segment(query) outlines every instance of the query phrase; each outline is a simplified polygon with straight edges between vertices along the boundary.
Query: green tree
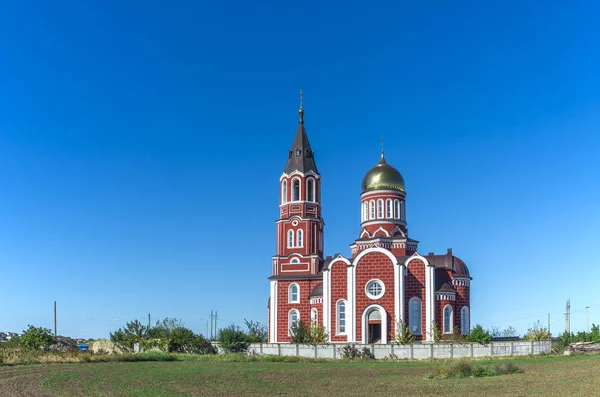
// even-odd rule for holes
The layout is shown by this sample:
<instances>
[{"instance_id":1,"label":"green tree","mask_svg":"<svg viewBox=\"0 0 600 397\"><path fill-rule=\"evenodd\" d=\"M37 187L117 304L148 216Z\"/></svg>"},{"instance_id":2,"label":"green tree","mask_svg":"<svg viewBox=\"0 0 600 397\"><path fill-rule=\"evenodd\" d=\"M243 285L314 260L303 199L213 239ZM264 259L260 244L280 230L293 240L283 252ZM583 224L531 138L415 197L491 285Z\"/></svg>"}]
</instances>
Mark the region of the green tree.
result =
<instances>
[{"instance_id":1,"label":"green tree","mask_svg":"<svg viewBox=\"0 0 600 397\"><path fill-rule=\"evenodd\" d=\"M22 335L18 337L17 344L27 349L35 350L39 350L41 348L47 348L54 343L54 338L51 330L46 328L40 327L36 327L32 325L28 325L28 329L23 331Z\"/></svg>"},{"instance_id":2,"label":"green tree","mask_svg":"<svg viewBox=\"0 0 600 397\"><path fill-rule=\"evenodd\" d=\"M551 335L547 327L544 327L539 320L531 326L528 330L526 334L524 335L523 340L534 341L547 340L551 339Z\"/></svg>"},{"instance_id":3,"label":"green tree","mask_svg":"<svg viewBox=\"0 0 600 397\"><path fill-rule=\"evenodd\" d=\"M434 342L438 343L441 339L441 331L439 327L435 321L434 320L431 324L429 332Z\"/></svg>"},{"instance_id":4,"label":"green tree","mask_svg":"<svg viewBox=\"0 0 600 397\"><path fill-rule=\"evenodd\" d=\"M481 325L477 324L471 329L470 333L466 339L470 342L474 342L482 344L486 344L490 342L492 338L491 332L485 330Z\"/></svg>"},{"instance_id":5,"label":"green tree","mask_svg":"<svg viewBox=\"0 0 600 397\"><path fill-rule=\"evenodd\" d=\"M129 347L133 347L133 343L138 342L141 347L141 342L148 337L148 330L147 326L145 326L137 319L126 323L123 329L119 328L116 332L110 333L110 340L115 343L125 346Z\"/></svg>"},{"instance_id":6,"label":"green tree","mask_svg":"<svg viewBox=\"0 0 600 397\"><path fill-rule=\"evenodd\" d=\"M251 321L244 319L246 326L248 330L247 335L247 343L256 343L267 342L268 338L268 331L266 325L257 321Z\"/></svg>"},{"instance_id":7,"label":"green tree","mask_svg":"<svg viewBox=\"0 0 600 397\"><path fill-rule=\"evenodd\" d=\"M247 336L245 332L241 330L239 326L233 324L229 326L220 330L217 337L217 341L220 348L227 353L244 351L247 347Z\"/></svg>"},{"instance_id":8,"label":"green tree","mask_svg":"<svg viewBox=\"0 0 600 397\"><path fill-rule=\"evenodd\" d=\"M293 343L304 344L309 343L310 339L310 327L305 324L303 320L299 320L299 321L292 325L290 329L291 339Z\"/></svg>"}]
</instances>

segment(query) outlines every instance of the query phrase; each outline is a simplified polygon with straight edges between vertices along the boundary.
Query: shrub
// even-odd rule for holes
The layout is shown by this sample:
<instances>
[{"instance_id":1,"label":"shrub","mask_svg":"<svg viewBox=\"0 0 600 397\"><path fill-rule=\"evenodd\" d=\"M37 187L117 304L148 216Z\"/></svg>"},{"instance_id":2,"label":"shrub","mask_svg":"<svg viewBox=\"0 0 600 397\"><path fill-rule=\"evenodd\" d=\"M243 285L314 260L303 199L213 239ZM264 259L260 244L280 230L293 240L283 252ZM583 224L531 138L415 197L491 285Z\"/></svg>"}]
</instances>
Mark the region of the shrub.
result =
<instances>
[{"instance_id":1,"label":"shrub","mask_svg":"<svg viewBox=\"0 0 600 397\"><path fill-rule=\"evenodd\" d=\"M42 348L47 348L54 343L54 338L50 329L29 325L27 330L24 330L21 336L19 336L16 343L20 346L27 349L34 350L38 350Z\"/></svg>"},{"instance_id":2,"label":"shrub","mask_svg":"<svg viewBox=\"0 0 600 397\"><path fill-rule=\"evenodd\" d=\"M468 342L474 342L482 344L486 344L490 342L491 341L491 337L490 332L484 330L482 326L478 324L470 331L470 333L467 338Z\"/></svg>"},{"instance_id":3,"label":"shrub","mask_svg":"<svg viewBox=\"0 0 600 397\"><path fill-rule=\"evenodd\" d=\"M437 367L433 373L428 375L426 379L442 378L440 379L454 378L477 377L493 376L525 372L512 362L507 362L493 365L492 367L479 364L474 366L470 363L460 362L453 365L441 365Z\"/></svg>"},{"instance_id":4,"label":"shrub","mask_svg":"<svg viewBox=\"0 0 600 397\"><path fill-rule=\"evenodd\" d=\"M301 319L296 325L292 326L291 330L292 340L293 343L304 344L310 344L314 345L327 343L328 335L325 329L322 325L313 324L308 327Z\"/></svg>"},{"instance_id":5,"label":"shrub","mask_svg":"<svg viewBox=\"0 0 600 397\"><path fill-rule=\"evenodd\" d=\"M228 327L221 329L218 334L217 340L219 345L226 353L241 352L247 348L247 336L239 327L232 324Z\"/></svg>"},{"instance_id":6,"label":"shrub","mask_svg":"<svg viewBox=\"0 0 600 397\"><path fill-rule=\"evenodd\" d=\"M338 350L338 351L343 359L355 359L360 357L360 352L357 348L352 345L346 345L342 348Z\"/></svg>"},{"instance_id":7,"label":"shrub","mask_svg":"<svg viewBox=\"0 0 600 397\"><path fill-rule=\"evenodd\" d=\"M268 338L268 331L266 325L259 322L251 321L244 319L247 329L248 327L247 338L247 343L256 343L267 342Z\"/></svg>"},{"instance_id":8,"label":"shrub","mask_svg":"<svg viewBox=\"0 0 600 397\"><path fill-rule=\"evenodd\" d=\"M441 340L441 331L439 327L435 321L434 320L431 324L431 326L429 332L432 337L433 341L437 343L438 342Z\"/></svg>"},{"instance_id":9,"label":"shrub","mask_svg":"<svg viewBox=\"0 0 600 397\"><path fill-rule=\"evenodd\" d=\"M456 377L461 378L470 377L472 376L473 368L471 364L470 363L466 363L462 362L464 363L458 363L455 367Z\"/></svg>"},{"instance_id":10,"label":"shrub","mask_svg":"<svg viewBox=\"0 0 600 397\"><path fill-rule=\"evenodd\" d=\"M393 342L399 345L403 345L410 344L414 343L415 337L410 331L408 326L404 324L402 320L398 320L396 330L394 333L393 338Z\"/></svg>"},{"instance_id":11,"label":"shrub","mask_svg":"<svg viewBox=\"0 0 600 397\"><path fill-rule=\"evenodd\" d=\"M523 340L532 341L549 340L551 337L551 335L547 328L542 325L539 320L531 326L528 330L526 334L524 335Z\"/></svg>"}]
</instances>

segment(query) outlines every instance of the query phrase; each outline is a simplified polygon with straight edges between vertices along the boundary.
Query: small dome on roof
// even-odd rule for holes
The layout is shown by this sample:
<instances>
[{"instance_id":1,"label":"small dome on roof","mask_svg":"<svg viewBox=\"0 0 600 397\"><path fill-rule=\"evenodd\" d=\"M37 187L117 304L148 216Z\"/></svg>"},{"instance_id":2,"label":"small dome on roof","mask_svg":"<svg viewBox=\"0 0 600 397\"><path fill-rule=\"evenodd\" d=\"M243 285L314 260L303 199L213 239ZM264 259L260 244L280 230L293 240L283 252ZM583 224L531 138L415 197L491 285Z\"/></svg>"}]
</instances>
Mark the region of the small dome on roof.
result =
<instances>
[{"instance_id":1,"label":"small dome on roof","mask_svg":"<svg viewBox=\"0 0 600 397\"><path fill-rule=\"evenodd\" d=\"M314 287L312 291L309 295L309 299L311 297L322 297L323 295L323 285L321 282Z\"/></svg>"},{"instance_id":2,"label":"small dome on roof","mask_svg":"<svg viewBox=\"0 0 600 397\"><path fill-rule=\"evenodd\" d=\"M455 256L454 257L454 272L456 276L461 276L470 277L469 271L467 265L459 258Z\"/></svg>"},{"instance_id":3,"label":"small dome on roof","mask_svg":"<svg viewBox=\"0 0 600 397\"><path fill-rule=\"evenodd\" d=\"M374 167L369 170L363 179L362 184L362 192L377 190L393 190L405 192L405 187L404 180L399 171L387 163L382 153L380 162Z\"/></svg>"}]
</instances>

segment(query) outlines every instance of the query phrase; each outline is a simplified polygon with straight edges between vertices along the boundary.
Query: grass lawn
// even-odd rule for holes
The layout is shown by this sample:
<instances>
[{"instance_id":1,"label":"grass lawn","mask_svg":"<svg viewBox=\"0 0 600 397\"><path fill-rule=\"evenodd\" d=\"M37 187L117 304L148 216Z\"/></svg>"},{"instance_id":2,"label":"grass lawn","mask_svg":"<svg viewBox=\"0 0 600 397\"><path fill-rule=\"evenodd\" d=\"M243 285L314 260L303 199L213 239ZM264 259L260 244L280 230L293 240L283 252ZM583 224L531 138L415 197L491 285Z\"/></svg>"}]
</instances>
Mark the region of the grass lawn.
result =
<instances>
[{"instance_id":1,"label":"grass lawn","mask_svg":"<svg viewBox=\"0 0 600 397\"><path fill-rule=\"evenodd\" d=\"M526 372L518 374L479 378L449 379L425 379L438 365L450 365L446 362L363 361L302 362L229 362L217 360L198 360L163 362L109 362L66 364L40 364L9 366L0 366L0 396L254 396L478 396L600 396L600 354L587 356L533 357L515 358L510 360ZM476 361L483 364L490 362Z\"/></svg>"}]
</instances>

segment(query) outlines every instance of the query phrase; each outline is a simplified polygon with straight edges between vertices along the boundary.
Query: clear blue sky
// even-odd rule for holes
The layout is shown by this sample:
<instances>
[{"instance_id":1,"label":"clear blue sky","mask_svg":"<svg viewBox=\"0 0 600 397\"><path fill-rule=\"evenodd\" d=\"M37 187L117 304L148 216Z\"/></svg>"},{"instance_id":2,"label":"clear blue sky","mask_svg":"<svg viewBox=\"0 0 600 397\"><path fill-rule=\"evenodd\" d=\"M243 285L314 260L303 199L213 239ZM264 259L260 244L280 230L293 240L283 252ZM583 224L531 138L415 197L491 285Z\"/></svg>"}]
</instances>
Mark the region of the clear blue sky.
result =
<instances>
[{"instance_id":1,"label":"clear blue sky","mask_svg":"<svg viewBox=\"0 0 600 397\"><path fill-rule=\"evenodd\" d=\"M348 245L359 235L360 185L364 173L378 161L380 134L385 136L387 161L399 169L406 180L409 235L421 241L419 251L442 253L449 247L468 264L472 274L472 321L486 326L514 327L522 334L531 323L551 317L553 331L564 329L564 302L571 298L573 330L586 328L585 306L590 306L590 322L600 323L600 244L600 95L599 6L589 2L388 2L213 2L93 1L3 2L0 20L0 264L1 276L0 331L20 331L30 324L52 327L52 301L58 300L60 334L100 338L134 318L180 317L194 330L203 332L210 309L218 309L221 327L246 318L266 322L271 257L275 252L275 221L278 215L278 182L296 129L299 88L305 91L306 126L323 180L323 212L326 224L326 252L349 254Z\"/></svg>"}]
</instances>

